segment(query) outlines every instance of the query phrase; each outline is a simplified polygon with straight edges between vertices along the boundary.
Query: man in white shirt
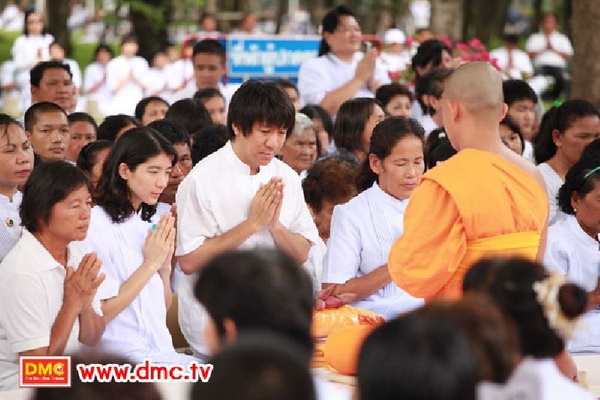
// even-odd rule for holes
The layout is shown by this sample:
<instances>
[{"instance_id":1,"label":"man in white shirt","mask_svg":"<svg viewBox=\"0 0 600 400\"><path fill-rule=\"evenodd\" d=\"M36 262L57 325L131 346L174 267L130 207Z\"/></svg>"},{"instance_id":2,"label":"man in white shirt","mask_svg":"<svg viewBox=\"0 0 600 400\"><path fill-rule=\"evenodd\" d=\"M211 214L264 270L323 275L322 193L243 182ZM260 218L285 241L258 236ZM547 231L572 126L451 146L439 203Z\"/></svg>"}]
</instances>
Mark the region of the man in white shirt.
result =
<instances>
[{"instance_id":1,"label":"man in white shirt","mask_svg":"<svg viewBox=\"0 0 600 400\"><path fill-rule=\"evenodd\" d=\"M555 77L555 86L550 94L554 100L559 97L562 92L564 85L564 71L567 65L567 61L573 54L573 49L568 38L556 30L557 26L557 17L553 14L544 14L542 21L542 31L531 35L527 41L526 45L526 49L533 61L536 72L541 75L549 75Z\"/></svg>"},{"instance_id":2,"label":"man in white shirt","mask_svg":"<svg viewBox=\"0 0 600 400\"><path fill-rule=\"evenodd\" d=\"M69 66L59 61L46 61L37 64L30 72L30 87L32 104L45 101L56 103L68 113L74 112L77 104L77 99L76 88L73 83L73 75Z\"/></svg>"},{"instance_id":3,"label":"man in white shirt","mask_svg":"<svg viewBox=\"0 0 600 400\"><path fill-rule=\"evenodd\" d=\"M294 107L288 95L274 84L250 81L243 84L232 98L229 111L228 130L233 139L222 148L199 162L181 184L176 197L178 208L178 228L176 253L185 276L179 292L179 320L182 331L197 356L202 357L208 352L200 336L206 321L206 314L194 296L193 288L197 272L213 257L226 251L241 248L276 247L286 252L300 263L305 263L310 249L318 240L318 233L305 202L298 174L283 162L275 158L293 128L295 117Z\"/></svg>"},{"instance_id":4,"label":"man in white shirt","mask_svg":"<svg viewBox=\"0 0 600 400\"><path fill-rule=\"evenodd\" d=\"M497 64L501 69L504 79L520 79L525 80L533 76L534 71L533 66L528 54L518 48L518 35L514 34L505 34L503 37L504 46L496 49L490 52L490 57L496 60Z\"/></svg>"}]
</instances>

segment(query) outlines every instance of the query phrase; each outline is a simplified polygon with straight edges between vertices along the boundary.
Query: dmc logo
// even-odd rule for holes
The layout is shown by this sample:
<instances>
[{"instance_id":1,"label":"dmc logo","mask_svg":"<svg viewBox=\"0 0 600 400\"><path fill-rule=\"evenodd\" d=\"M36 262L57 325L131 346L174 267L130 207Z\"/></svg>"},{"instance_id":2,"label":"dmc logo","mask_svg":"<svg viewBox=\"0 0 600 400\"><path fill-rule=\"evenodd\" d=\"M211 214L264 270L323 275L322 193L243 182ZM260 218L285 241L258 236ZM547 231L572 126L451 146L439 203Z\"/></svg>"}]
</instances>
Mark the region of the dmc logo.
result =
<instances>
[{"instance_id":1,"label":"dmc logo","mask_svg":"<svg viewBox=\"0 0 600 400\"><path fill-rule=\"evenodd\" d=\"M62 356L60 357L20 357L20 387L27 387L52 386L59 387L71 387L71 360L70 356Z\"/></svg>"}]
</instances>

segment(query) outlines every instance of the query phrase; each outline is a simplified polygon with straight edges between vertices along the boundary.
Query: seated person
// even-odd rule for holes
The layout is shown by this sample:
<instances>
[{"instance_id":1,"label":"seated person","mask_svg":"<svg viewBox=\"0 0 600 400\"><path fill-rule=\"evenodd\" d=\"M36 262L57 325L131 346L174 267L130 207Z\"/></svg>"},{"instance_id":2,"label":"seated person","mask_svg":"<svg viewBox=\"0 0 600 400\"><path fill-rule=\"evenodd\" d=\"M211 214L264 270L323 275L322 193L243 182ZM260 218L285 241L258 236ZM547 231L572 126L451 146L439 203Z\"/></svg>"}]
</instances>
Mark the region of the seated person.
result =
<instances>
[{"instance_id":1,"label":"seated person","mask_svg":"<svg viewBox=\"0 0 600 400\"><path fill-rule=\"evenodd\" d=\"M319 158L328 154L332 143L333 127L333 123L331 118L327 112L321 107L317 105L306 105L299 111L303 114L307 115L312 121L317 132L317 137L320 143L320 153L317 158Z\"/></svg>"},{"instance_id":2,"label":"seated person","mask_svg":"<svg viewBox=\"0 0 600 400\"><path fill-rule=\"evenodd\" d=\"M144 98L137 103L134 114L137 119L141 122L142 126L148 126L151 122L165 118L165 116L169 108L169 103L161 97L154 96Z\"/></svg>"},{"instance_id":3,"label":"seated person","mask_svg":"<svg viewBox=\"0 0 600 400\"><path fill-rule=\"evenodd\" d=\"M141 127L142 125L140 121L136 118L125 114L108 115L100 125L99 125L97 133L97 138L114 142L126 132L136 127Z\"/></svg>"},{"instance_id":4,"label":"seated person","mask_svg":"<svg viewBox=\"0 0 600 400\"><path fill-rule=\"evenodd\" d=\"M67 118L69 123L69 144L66 155L66 160L73 162L76 162L80 151L83 146L96 140L97 136L98 125L97 124L93 117L86 113L82 112L74 112L76 113L69 114Z\"/></svg>"},{"instance_id":5,"label":"seated person","mask_svg":"<svg viewBox=\"0 0 600 400\"><path fill-rule=\"evenodd\" d=\"M200 131L198 136L192 145L191 153L193 164L195 165L204 158L226 145L230 138L227 129L226 125L214 125L212 124L207 126Z\"/></svg>"},{"instance_id":6,"label":"seated person","mask_svg":"<svg viewBox=\"0 0 600 400\"><path fill-rule=\"evenodd\" d=\"M200 131L207 126L211 124L211 117L205 107L199 100L188 98L177 101L172 104L166 114L165 118L175 121L184 126L190 136L190 140L192 144Z\"/></svg>"},{"instance_id":7,"label":"seated person","mask_svg":"<svg viewBox=\"0 0 600 400\"><path fill-rule=\"evenodd\" d=\"M226 125L227 110L225 97L223 95L217 88L206 88L198 90L195 94L193 98L201 102L204 106L210 115L212 124L219 124Z\"/></svg>"},{"instance_id":8,"label":"seated person","mask_svg":"<svg viewBox=\"0 0 600 400\"><path fill-rule=\"evenodd\" d=\"M406 117L408 118L412 117L412 104L414 96L410 90L404 85L396 83L390 83L392 84L383 85L378 88L376 92L375 97L381 104L386 114L390 116Z\"/></svg>"},{"instance_id":9,"label":"seated person","mask_svg":"<svg viewBox=\"0 0 600 400\"><path fill-rule=\"evenodd\" d=\"M529 84L523 80L513 79L503 81L502 88L504 101L508 107L507 114L520 129L524 139L524 148L523 157L531 161L534 161L532 142L537 133L535 109L538 102L538 98L536 94ZM537 160L538 163L542 161Z\"/></svg>"},{"instance_id":10,"label":"seated person","mask_svg":"<svg viewBox=\"0 0 600 400\"><path fill-rule=\"evenodd\" d=\"M309 117L300 113L296 113L294 128L291 133L286 139L279 153L281 160L287 164L299 174L302 179L306 177L307 171L315 162L320 151L315 129L313 124Z\"/></svg>"},{"instance_id":11,"label":"seated person","mask_svg":"<svg viewBox=\"0 0 600 400\"><path fill-rule=\"evenodd\" d=\"M291 81L284 79L278 79L274 81L276 85L277 85L288 94L294 105L295 110L297 113L300 112L301 107L300 102L300 94L296 85L294 85Z\"/></svg>"},{"instance_id":12,"label":"seated person","mask_svg":"<svg viewBox=\"0 0 600 400\"><path fill-rule=\"evenodd\" d=\"M507 115L500 123L499 132L503 143L509 148L519 155L523 155L524 147L524 141L523 136L517 124Z\"/></svg>"},{"instance_id":13,"label":"seated person","mask_svg":"<svg viewBox=\"0 0 600 400\"><path fill-rule=\"evenodd\" d=\"M24 118L25 130L32 146L35 154L40 161L57 160L65 160L70 141L68 120L66 112L57 104L48 102L40 102L31 106L25 113Z\"/></svg>"},{"instance_id":14,"label":"seated person","mask_svg":"<svg viewBox=\"0 0 600 400\"><path fill-rule=\"evenodd\" d=\"M111 141L100 139L87 144L83 147L79 153L76 165L85 172L91 182L94 191L101 176L104 163L111 149L113 144Z\"/></svg>"},{"instance_id":15,"label":"seated person","mask_svg":"<svg viewBox=\"0 0 600 400\"><path fill-rule=\"evenodd\" d=\"M327 254L323 268L323 287L337 286L335 293L354 293L358 296L351 305L377 313L389 319L422 305L424 301L408 294L391 281L387 265L389 250L396 239L402 235L404 212L410 196L424 171L423 148L423 130L415 120L398 117L391 117L379 123L374 129L370 144L369 156L360 168L357 181L361 193L349 201L334 208Z\"/></svg>"},{"instance_id":16,"label":"seated person","mask_svg":"<svg viewBox=\"0 0 600 400\"><path fill-rule=\"evenodd\" d=\"M453 72L449 69L438 69L436 68L419 77L416 83L415 92L415 97L421 106L422 110L422 115L418 120L423 127L425 133L425 137L428 137L432 131L439 128L443 128L443 124L440 101L446 81Z\"/></svg>"}]
</instances>

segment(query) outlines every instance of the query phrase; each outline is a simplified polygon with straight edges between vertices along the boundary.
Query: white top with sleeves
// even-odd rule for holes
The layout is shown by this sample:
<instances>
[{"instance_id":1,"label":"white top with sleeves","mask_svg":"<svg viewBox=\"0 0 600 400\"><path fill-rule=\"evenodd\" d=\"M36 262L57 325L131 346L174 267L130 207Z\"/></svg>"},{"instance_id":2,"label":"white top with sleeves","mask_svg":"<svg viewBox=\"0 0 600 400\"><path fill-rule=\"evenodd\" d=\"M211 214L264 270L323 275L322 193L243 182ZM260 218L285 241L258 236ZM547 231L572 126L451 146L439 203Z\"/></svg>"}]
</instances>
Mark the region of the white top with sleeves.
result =
<instances>
[{"instance_id":1,"label":"white top with sleeves","mask_svg":"<svg viewBox=\"0 0 600 400\"><path fill-rule=\"evenodd\" d=\"M334 91L344 85L354 77L356 68L358 63L363 57L363 53L359 52L355 53L354 59L351 63L347 63L341 60L331 52L325 55L305 61L300 68L298 78L298 87L301 98L301 104L319 104L328 92ZM375 70L374 79L380 84L387 84L391 82L386 69L378 59ZM354 98L365 97L374 97L374 92L365 86L355 94Z\"/></svg>"},{"instance_id":2,"label":"white top with sleeves","mask_svg":"<svg viewBox=\"0 0 600 400\"><path fill-rule=\"evenodd\" d=\"M105 332L97 346L100 351L122 356L134 362L140 362L149 357L153 362L172 363L186 363L192 359L184 355L176 353L173 346L171 336L166 325L166 306L163 281L157 271L148 282L127 308L126 308L107 324ZM102 207L96 205L92 210L89 231L85 241L91 249L95 250L103 263L103 269L110 284L100 289L110 289L117 292L120 287L143 263L142 247L152 224L158 222L159 217L156 213L149 222L143 221L137 212L122 223L114 223Z\"/></svg>"},{"instance_id":3,"label":"white top with sleeves","mask_svg":"<svg viewBox=\"0 0 600 400\"><path fill-rule=\"evenodd\" d=\"M345 204L339 205L334 208L327 254L325 258L322 282L327 283L343 283L353 278L364 276L387 263L390 249L396 239L403 234L403 218L408 199L399 200L384 192L375 182L372 187L366 190ZM351 305L378 313L388 319L423 305L424 301L408 294L392 281L373 294Z\"/></svg>"},{"instance_id":4,"label":"white top with sleeves","mask_svg":"<svg viewBox=\"0 0 600 400\"><path fill-rule=\"evenodd\" d=\"M490 58L495 59L498 65L511 79L524 79L523 73L529 77L533 76L534 72L531 60L527 53L517 48L510 50L505 47L501 47L490 52ZM512 57L512 66L507 70L509 62L509 52Z\"/></svg>"},{"instance_id":5,"label":"white top with sleeves","mask_svg":"<svg viewBox=\"0 0 600 400\"><path fill-rule=\"evenodd\" d=\"M573 49L570 41L567 36L558 32L555 29L549 36L550 43L555 50L547 50L547 42L546 35L542 32L532 34L528 39L526 43L526 52L540 52L533 60L533 62L536 67L543 66L550 66L562 68L566 68L566 60L555 51L559 51L573 56Z\"/></svg>"},{"instance_id":6,"label":"white top with sleeves","mask_svg":"<svg viewBox=\"0 0 600 400\"><path fill-rule=\"evenodd\" d=\"M229 141L225 146L199 162L180 185L176 197L178 210L176 255L180 256L191 253L204 243L206 239L219 236L229 231L247 219L251 201L262 183L266 184L273 176L281 177L284 184L284 193L280 216L280 221L289 231L305 236L313 245L319 241L318 232L304 200L300 179L297 173L286 164L275 158L266 166L261 166L257 174L251 175L249 166L241 161L235 153ZM208 354L201 335L206 319L205 311L194 297L193 287L198 274L185 275L179 290L179 320L182 331L189 344L198 354ZM275 243L268 229L264 228L243 242L239 249L249 249L262 247L275 248Z\"/></svg>"},{"instance_id":7,"label":"white top with sleeves","mask_svg":"<svg viewBox=\"0 0 600 400\"><path fill-rule=\"evenodd\" d=\"M88 99L97 101L99 111L105 115L107 115L106 110L112 97L105 80L99 88L93 93L88 93L89 90L100 82L105 78L106 70L105 66L98 62L93 62L87 66L84 72L83 90Z\"/></svg>"},{"instance_id":8,"label":"white top with sleeves","mask_svg":"<svg viewBox=\"0 0 600 400\"><path fill-rule=\"evenodd\" d=\"M73 85L77 88L81 88L83 83L82 74L78 63L76 60L72 59L65 58L62 62L67 65L68 65L72 74L72 79Z\"/></svg>"},{"instance_id":9,"label":"white top with sleeves","mask_svg":"<svg viewBox=\"0 0 600 400\"><path fill-rule=\"evenodd\" d=\"M22 35L16 38L11 51L12 56L17 68L28 71L40 61L46 61L50 59L49 50L50 44L54 41L54 37L50 34L45 34L43 35Z\"/></svg>"},{"instance_id":10,"label":"white top with sleeves","mask_svg":"<svg viewBox=\"0 0 600 400\"><path fill-rule=\"evenodd\" d=\"M41 243L28 231L28 230L23 229L22 236L0 265L0 391L17 388L19 372L18 365L19 353L49 346L51 329L63 304L64 283L66 276L66 269L54 259ZM82 258L87 252L81 242L72 242L67 246L68 256L67 265L77 269ZM76 318L65 348L65 354L72 354L82 349L78 339L79 333L79 320ZM101 316L100 299L106 298L97 293L93 303L94 310ZM115 293L105 289L104 293L112 297Z\"/></svg>"},{"instance_id":11,"label":"white top with sleeves","mask_svg":"<svg viewBox=\"0 0 600 400\"><path fill-rule=\"evenodd\" d=\"M544 179L548 196L550 209L548 219L548 227L553 224L564 215L559 209L557 196L560 188L564 183L564 182L551 166L545 162L544 163L538 164L537 167Z\"/></svg>"},{"instance_id":12,"label":"white top with sleeves","mask_svg":"<svg viewBox=\"0 0 600 400\"><path fill-rule=\"evenodd\" d=\"M19 208L22 201L22 193L18 191L13 195L12 202L7 196L0 194L0 263L19 239L21 235L21 221L19 213Z\"/></svg>"},{"instance_id":13,"label":"white top with sleeves","mask_svg":"<svg viewBox=\"0 0 600 400\"><path fill-rule=\"evenodd\" d=\"M114 91L119 83L132 71L136 79L140 82L145 82L145 78L148 68L148 63L141 57L136 56L131 58L127 58L123 56L118 56L110 61L107 66L107 85L113 95L112 99L107 108L108 115L116 114L120 114L134 115L135 108L138 102L143 98L144 94L142 87L131 79L115 93Z\"/></svg>"}]
</instances>

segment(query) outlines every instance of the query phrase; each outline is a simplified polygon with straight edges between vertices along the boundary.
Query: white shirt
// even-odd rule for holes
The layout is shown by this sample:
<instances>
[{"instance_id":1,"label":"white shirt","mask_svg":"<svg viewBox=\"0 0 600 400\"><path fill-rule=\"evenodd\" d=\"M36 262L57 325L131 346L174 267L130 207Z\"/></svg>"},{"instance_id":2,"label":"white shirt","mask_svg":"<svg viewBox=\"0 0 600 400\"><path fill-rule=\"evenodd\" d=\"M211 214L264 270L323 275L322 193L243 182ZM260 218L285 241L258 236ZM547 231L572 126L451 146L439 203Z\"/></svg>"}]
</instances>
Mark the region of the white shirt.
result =
<instances>
[{"instance_id":1,"label":"white shirt","mask_svg":"<svg viewBox=\"0 0 600 400\"><path fill-rule=\"evenodd\" d=\"M364 191L348 202L334 208L327 254L325 260L322 279L324 283L344 283L353 278L365 276L388 262L390 248L398 237L402 236L404 214L408 199L399 200L384 192L375 182L372 187ZM424 300L409 295L392 281L373 294L351 305L375 312L389 319L396 317L401 313L423 306Z\"/></svg>"},{"instance_id":2,"label":"white shirt","mask_svg":"<svg viewBox=\"0 0 600 400\"><path fill-rule=\"evenodd\" d=\"M38 240L25 228L21 238L0 265L0 391L15 388L18 383L18 353L45 347L50 344L51 329L63 304L64 281L66 277L66 269L56 261ZM68 245L68 258L67 265L77 269L82 258L86 252L84 246L78 242L73 242ZM65 354L72 354L82 349L78 339L79 331L79 322L76 318L65 349ZM98 314L102 315L99 301L101 297L97 295L92 305Z\"/></svg>"},{"instance_id":3,"label":"white shirt","mask_svg":"<svg viewBox=\"0 0 600 400\"><path fill-rule=\"evenodd\" d=\"M404 50L400 53L395 53L383 52L380 56L381 63L385 67L388 72L399 72L406 70L411 64L411 58L409 52Z\"/></svg>"},{"instance_id":4,"label":"white shirt","mask_svg":"<svg viewBox=\"0 0 600 400\"><path fill-rule=\"evenodd\" d=\"M16 38L11 51L13 59L18 68L25 70L27 72L40 61L45 61L50 59L49 48L54 39L53 35L47 34L42 35L22 35Z\"/></svg>"},{"instance_id":5,"label":"white shirt","mask_svg":"<svg viewBox=\"0 0 600 400\"><path fill-rule=\"evenodd\" d=\"M191 79L188 83L186 87L178 92L174 93L172 96L173 102L183 99L188 98L193 98L194 94L199 90L194 79ZM225 98L226 108L229 104L233 95L241 85L239 84L229 84L225 85L220 82L218 89Z\"/></svg>"},{"instance_id":6,"label":"white shirt","mask_svg":"<svg viewBox=\"0 0 600 400\"><path fill-rule=\"evenodd\" d=\"M260 186L276 176L282 178L285 188L280 217L280 221L289 231L302 235L313 244L318 242L318 232L305 202L298 174L286 164L275 158L267 166L261 166L257 174L251 175L249 166L241 161L235 153L229 141L225 146L199 162L180 185L176 197L178 208L177 246L176 255L180 256L191 253L204 243L206 239L219 236L229 231L247 219L251 201ZM189 344L198 353L207 355L207 350L201 338L201 333L206 320L206 313L193 294L193 287L197 277L196 273L184 276L179 292L179 320L181 329ZM264 228L243 242L239 249L249 249L261 247L274 248L275 243L268 229Z\"/></svg>"},{"instance_id":7,"label":"white shirt","mask_svg":"<svg viewBox=\"0 0 600 400\"><path fill-rule=\"evenodd\" d=\"M106 67L100 63L96 62L93 62L86 67L84 74L84 79L83 88L88 100L93 100L97 102L98 109L102 114L107 115L107 108L112 96L105 81L94 93L88 93L89 90L104 80L106 73Z\"/></svg>"},{"instance_id":8,"label":"white shirt","mask_svg":"<svg viewBox=\"0 0 600 400\"><path fill-rule=\"evenodd\" d=\"M501 47L490 52L490 56L492 59L496 59L497 64L508 77L512 79L524 79L524 75L531 77L534 72L531 60L527 53L519 49L508 49L505 47ZM508 69L509 59L509 54L512 58L512 66Z\"/></svg>"},{"instance_id":9,"label":"white shirt","mask_svg":"<svg viewBox=\"0 0 600 400\"><path fill-rule=\"evenodd\" d=\"M107 85L110 90L114 91L119 83L132 71L136 79L141 82L144 82L148 67L146 60L141 57L136 56L131 58L127 58L123 56L118 56L110 61L107 66ZM131 79L129 79L126 84L115 93L106 108L109 115L122 113L120 114L134 115L135 108L138 102L143 98L144 94L142 87Z\"/></svg>"},{"instance_id":10,"label":"white shirt","mask_svg":"<svg viewBox=\"0 0 600 400\"><path fill-rule=\"evenodd\" d=\"M72 74L72 79L73 85L77 88L81 88L83 83L82 75L78 62L75 60L66 58L62 60L62 63L68 65Z\"/></svg>"},{"instance_id":11,"label":"white shirt","mask_svg":"<svg viewBox=\"0 0 600 400\"><path fill-rule=\"evenodd\" d=\"M145 93L145 97L154 96L158 96L168 101L170 100L171 91L168 86L168 77L167 72L165 68L159 69L152 67L148 69L145 78L145 82L146 88Z\"/></svg>"},{"instance_id":12,"label":"white shirt","mask_svg":"<svg viewBox=\"0 0 600 400\"><path fill-rule=\"evenodd\" d=\"M129 306L108 323L98 346L100 351L122 356L134 362L140 362L147 357L155 362L172 363L185 363L190 360L187 356L175 352L170 334L166 325L166 308L163 281L156 272ZM85 241L91 249L95 250L103 263L103 269L107 276L106 282L111 282L100 289L110 289L114 292L139 268L143 261L142 247L152 224L158 222L159 217L156 213L150 222L143 221L138 213L121 223L113 223L109 216L101 206L95 206L92 210L88 235Z\"/></svg>"},{"instance_id":13,"label":"white shirt","mask_svg":"<svg viewBox=\"0 0 600 400\"><path fill-rule=\"evenodd\" d=\"M11 201L7 196L0 194L0 263L17 242L21 235L21 221L19 213L19 208L22 201L22 193L18 190L13 196Z\"/></svg>"},{"instance_id":14,"label":"white shirt","mask_svg":"<svg viewBox=\"0 0 600 400\"><path fill-rule=\"evenodd\" d=\"M547 50L547 40L546 35L542 32L532 34L528 39L526 45L526 52L540 52L533 60L533 62L536 67L543 66L550 66L564 68L566 67L566 60L555 51L559 51L573 56L573 48L568 38L564 35L554 30L549 36L549 40L554 50Z\"/></svg>"},{"instance_id":15,"label":"white shirt","mask_svg":"<svg viewBox=\"0 0 600 400\"><path fill-rule=\"evenodd\" d=\"M548 196L550 209L548 219L548 227L553 224L564 215L559 209L558 204L558 193L560 188L564 183L564 182L551 166L545 162L544 163L538 164L537 167L544 179Z\"/></svg>"},{"instance_id":16,"label":"white shirt","mask_svg":"<svg viewBox=\"0 0 600 400\"><path fill-rule=\"evenodd\" d=\"M358 63L363 57L363 53L357 52L354 56L352 63L347 63L341 60L332 53L327 54L316 58L305 61L300 68L298 78L298 86L302 104L318 104L322 101L326 94L337 89L345 84L354 77L356 68ZM384 66L378 61L375 68L374 79L381 84L385 84L390 83L390 79ZM355 94L354 98L365 97L374 97L374 93L366 85Z\"/></svg>"},{"instance_id":17,"label":"white shirt","mask_svg":"<svg viewBox=\"0 0 600 400\"><path fill-rule=\"evenodd\" d=\"M426 138L430 135L432 131L439 128L437 124L433 119L431 115L424 115L418 119L419 124L420 123L424 130L425 136Z\"/></svg>"}]
</instances>

